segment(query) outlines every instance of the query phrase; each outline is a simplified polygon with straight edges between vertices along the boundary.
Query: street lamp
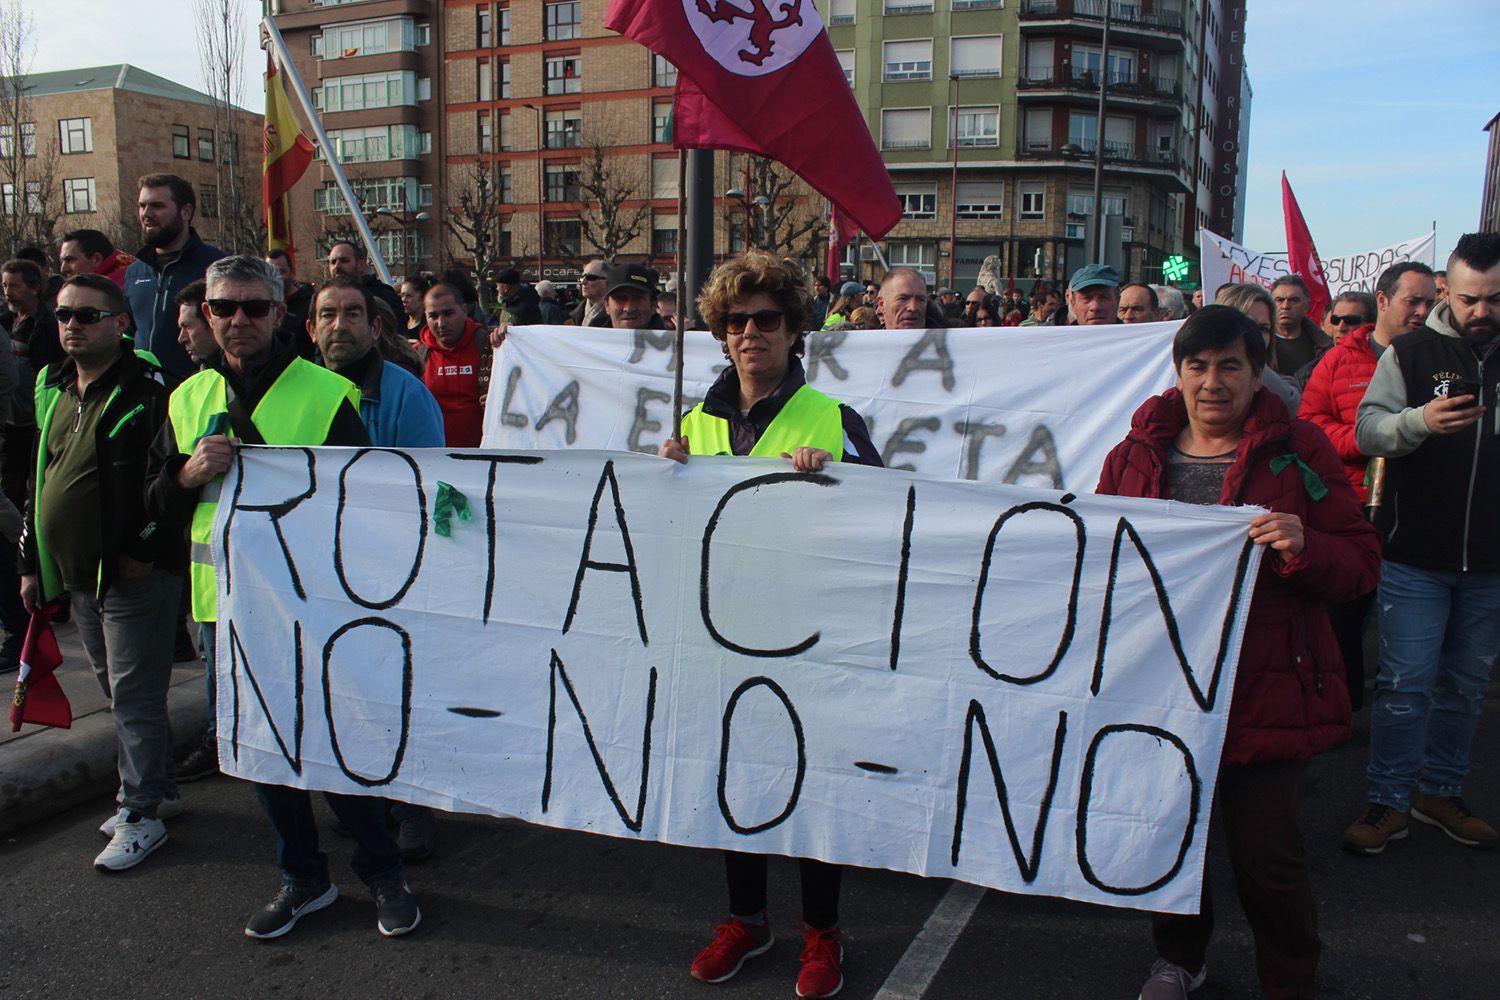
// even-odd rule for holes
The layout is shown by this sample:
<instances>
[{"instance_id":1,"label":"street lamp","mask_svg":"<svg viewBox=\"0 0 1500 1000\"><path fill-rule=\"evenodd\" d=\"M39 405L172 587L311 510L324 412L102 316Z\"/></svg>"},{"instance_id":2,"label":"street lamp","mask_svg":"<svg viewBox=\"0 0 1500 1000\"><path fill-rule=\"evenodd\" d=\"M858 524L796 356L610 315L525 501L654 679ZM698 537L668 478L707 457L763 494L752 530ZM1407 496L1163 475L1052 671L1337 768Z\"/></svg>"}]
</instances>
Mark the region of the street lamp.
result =
<instances>
[{"instance_id":1,"label":"street lamp","mask_svg":"<svg viewBox=\"0 0 1500 1000\"><path fill-rule=\"evenodd\" d=\"M538 229L537 268L536 280L540 281L544 278L543 263L545 240L544 202L545 163L543 153L543 111L541 107L526 102L522 105L536 113L537 153L537 207Z\"/></svg>"},{"instance_id":2,"label":"street lamp","mask_svg":"<svg viewBox=\"0 0 1500 1000\"><path fill-rule=\"evenodd\" d=\"M739 201L742 207L744 227L744 242L746 251L751 248L751 214L752 206L763 213L771 204L771 199L762 194L757 195L752 198L748 197L746 191L735 186L724 192L724 198Z\"/></svg>"}]
</instances>

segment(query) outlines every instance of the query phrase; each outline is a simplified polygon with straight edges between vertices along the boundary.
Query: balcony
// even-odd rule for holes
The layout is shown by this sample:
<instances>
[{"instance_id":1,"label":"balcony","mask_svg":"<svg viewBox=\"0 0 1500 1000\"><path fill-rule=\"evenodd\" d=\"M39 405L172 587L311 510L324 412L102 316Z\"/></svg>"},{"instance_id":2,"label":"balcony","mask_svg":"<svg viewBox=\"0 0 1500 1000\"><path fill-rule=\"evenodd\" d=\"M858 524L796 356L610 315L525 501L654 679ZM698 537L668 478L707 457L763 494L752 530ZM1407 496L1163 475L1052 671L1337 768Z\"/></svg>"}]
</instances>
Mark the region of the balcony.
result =
<instances>
[{"instance_id":1,"label":"balcony","mask_svg":"<svg viewBox=\"0 0 1500 1000\"><path fill-rule=\"evenodd\" d=\"M1175 193L1190 193L1187 164L1180 160L1175 150L1142 149L1131 143L1105 141L1103 162L1112 170L1140 171L1154 176L1170 178ZM1083 168L1092 168L1095 139L1091 136L1059 141L1074 143L1082 149L1082 155L1068 156L1049 139L1026 137L1018 139L1016 147L1016 159L1023 161L1047 161L1060 164L1074 164Z\"/></svg>"},{"instance_id":2,"label":"balcony","mask_svg":"<svg viewBox=\"0 0 1500 1000\"><path fill-rule=\"evenodd\" d=\"M1181 102L1182 92L1181 81L1174 77L1114 74L1109 83L1109 95L1111 99L1119 99L1175 104ZM1073 70L1065 64L1061 72L1044 71L1027 73L1017 80L1017 87L1024 97L1027 92L1065 92L1083 94L1097 94L1099 87L1098 75L1092 70Z\"/></svg>"},{"instance_id":3,"label":"balcony","mask_svg":"<svg viewBox=\"0 0 1500 1000\"><path fill-rule=\"evenodd\" d=\"M887 139L882 141L881 149L888 151L899 151L926 150L932 148L931 139Z\"/></svg>"},{"instance_id":4,"label":"balcony","mask_svg":"<svg viewBox=\"0 0 1500 1000\"><path fill-rule=\"evenodd\" d=\"M1111 28L1128 34L1172 36L1180 40L1186 39L1186 25L1182 14L1176 11L1145 10L1141 3L1113 1L1111 5ZM1021 0L1020 19L1024 27L1029 22L1062 23L1079 20L1102 24L1105 10L1105 0Z\"/></svg>"},{"instance_id":5,"label":"balcony","mask_svg":"<svg viewBox=\"0 0 1500 1000\"><path fill-rule=\"evenodd\" d=\"M952 0L952 11L959 11L993 9L1003 9L1004 0Z\"/></svg>"}]
</instances>

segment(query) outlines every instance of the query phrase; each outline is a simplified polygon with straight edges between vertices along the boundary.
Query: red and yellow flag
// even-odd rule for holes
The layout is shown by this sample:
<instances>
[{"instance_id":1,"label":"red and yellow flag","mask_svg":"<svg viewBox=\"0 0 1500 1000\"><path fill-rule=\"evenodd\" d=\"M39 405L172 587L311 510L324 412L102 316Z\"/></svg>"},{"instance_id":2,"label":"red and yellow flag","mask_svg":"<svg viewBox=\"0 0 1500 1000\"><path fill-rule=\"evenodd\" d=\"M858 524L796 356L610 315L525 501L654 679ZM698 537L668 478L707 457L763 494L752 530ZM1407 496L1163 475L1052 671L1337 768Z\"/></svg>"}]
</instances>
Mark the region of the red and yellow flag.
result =
<instances>
[{"instance_id":1,"label":"red and yellow flag","mask_svg":"<svg viewBox=\"0 0 1500 1000\"><path fill-rule=\"evenodd\" d=\"M267 233L267 249L292 249L293 244L288 207L288 193L310 164L314 155L315 146L302 132L294 117L274 61L268 53L265 80L265 108L263 142L263 194Z\"/></svg>"}]
</instances>

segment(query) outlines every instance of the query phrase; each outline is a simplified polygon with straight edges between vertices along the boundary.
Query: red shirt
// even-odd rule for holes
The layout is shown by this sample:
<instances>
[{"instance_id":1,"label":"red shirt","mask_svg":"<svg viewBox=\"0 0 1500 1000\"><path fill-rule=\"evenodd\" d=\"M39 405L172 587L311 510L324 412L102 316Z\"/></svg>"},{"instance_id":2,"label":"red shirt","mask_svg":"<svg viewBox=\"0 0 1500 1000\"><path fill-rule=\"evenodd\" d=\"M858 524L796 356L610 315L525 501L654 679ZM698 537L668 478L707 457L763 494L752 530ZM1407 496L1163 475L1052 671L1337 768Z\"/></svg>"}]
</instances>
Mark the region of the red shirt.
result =
<instances>
[{"instance_id":1,"label":"red shirt","mask_svg":"<svg viewBox=\"0 0 1500 1000\"><path fill-rule=\"evenodd\" d=\"M481 442L483 409L480 388L480 359L479 338L487 333L481 325L470 319L457 343L446 348L429 329L424 326L420 335L421 342L428 350L423 371L423 382L436 398L444 416L446 447L479 447Z\"/></svg>"}]
</instances>

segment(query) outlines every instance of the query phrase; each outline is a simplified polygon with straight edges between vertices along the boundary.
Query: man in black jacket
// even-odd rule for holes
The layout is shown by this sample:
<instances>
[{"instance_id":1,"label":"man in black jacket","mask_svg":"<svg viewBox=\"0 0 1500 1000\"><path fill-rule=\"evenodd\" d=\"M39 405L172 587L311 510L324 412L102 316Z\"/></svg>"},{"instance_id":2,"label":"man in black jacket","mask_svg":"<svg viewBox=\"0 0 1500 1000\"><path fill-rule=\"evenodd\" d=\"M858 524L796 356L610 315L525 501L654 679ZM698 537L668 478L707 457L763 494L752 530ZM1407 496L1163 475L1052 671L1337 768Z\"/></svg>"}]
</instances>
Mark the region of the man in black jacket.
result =
<instances>
[{"instance_id":1,"label":"man in black jacket","mask_svg":"<svg viewBox=\"0 0 1500 1000\"><path fill-rule=\"evenodd\" d=\"M329 277L342 275L361 282L373 295L390 305L395 315L400 316L404 310L400 297L394 289L368 270L368 255L364 246L348 241L340 241L330 246L327 259Z\"/></svg>"},{"instance_id":2,"label":"man in black jacket","mask_svg":"<svg viewBox=\"0 0 1500 1000\"><path fill-rule=\"evenodd\" d=\"M168 839L162 819L182 811L171 769L172 743L167 708L176 612L187 555L180 532L158 531L146 514L143 500L149 449L166 416L170 389L161 369L135 354L124 337L130 319L122 292L108 277L88 273L67 278L59 293L57 310L66 360L43 369L37 394L37 455L21 550L21 598L28 611L70 592L74 618L85 652L109 701L118 744L119 810L101 828L112 840L93 862L100 871L120 871L138 864Z\"/></svg>"},{"instance_id":3,"label":"man in black jacket","mask_svg":"<svg viewBox=\"0 0 1500 1000\"><path fill-rule=\"evenodd\" d=\"M138 215L146 243L126 270L124 289L135 324L135 347L151 352L163 369L182 379L197 370L178 341L177 294L190 283L203 278L207 265L225 255L221 249L205 243L190 225L196 213L196 196L192 185L181 177L165 173L146 175L139 180Z\"/></svg>"}]
</instances>

